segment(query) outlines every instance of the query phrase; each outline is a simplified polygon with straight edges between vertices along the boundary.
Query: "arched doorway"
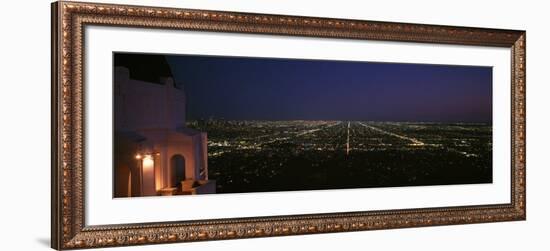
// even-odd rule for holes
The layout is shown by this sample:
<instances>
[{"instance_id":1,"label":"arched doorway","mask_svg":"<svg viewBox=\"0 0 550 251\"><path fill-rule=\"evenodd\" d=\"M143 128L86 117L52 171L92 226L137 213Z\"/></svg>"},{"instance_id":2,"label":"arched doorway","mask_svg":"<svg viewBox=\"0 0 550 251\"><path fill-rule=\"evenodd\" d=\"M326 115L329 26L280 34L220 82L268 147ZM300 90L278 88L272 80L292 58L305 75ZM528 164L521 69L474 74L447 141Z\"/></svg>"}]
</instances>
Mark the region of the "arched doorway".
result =
<instances>
[{"instance_id":1,"label":"arched doorway","mask_svg":"<svg viewBox=\"0 0 550 251\"><path fill-rule=\"evenodd\" d=\"M185 172L185 159L182 155L178 154L171 157L171 187L179 187L181 182L182 181L186 179Z\"/></svg>"}]
</instances>

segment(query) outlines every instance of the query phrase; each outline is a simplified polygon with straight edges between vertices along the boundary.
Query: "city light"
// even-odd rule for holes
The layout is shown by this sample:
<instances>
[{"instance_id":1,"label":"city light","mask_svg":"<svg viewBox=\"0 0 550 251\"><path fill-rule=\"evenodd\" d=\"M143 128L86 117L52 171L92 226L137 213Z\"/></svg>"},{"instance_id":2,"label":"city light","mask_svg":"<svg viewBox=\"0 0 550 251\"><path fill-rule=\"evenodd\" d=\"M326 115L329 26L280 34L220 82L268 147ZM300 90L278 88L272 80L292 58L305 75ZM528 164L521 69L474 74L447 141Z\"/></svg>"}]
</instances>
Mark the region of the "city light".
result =
<instances>
[{"instance_id":1,"label":"city light","mask_svg":"<svg viewBox=\"0 0 550 251\"><path fill-rule=\"evenodd\" d=\"M190 122L190 127L209 133L208 155L209 177L216 180L217 192L222 193L249 191L270 191L299 189L315 189L331 187L337 188L339 184L344 184L348 187L377 187L428 184L437 184L442 176L451 184L467 183L471 180L491 181L490 160L492 145L492 133L490 125L480 124L461 124L426 122L327 121L229 121L212 119L206 122ZM462 174L457 178L457 171Z\"/></svg>"}]
</instances>

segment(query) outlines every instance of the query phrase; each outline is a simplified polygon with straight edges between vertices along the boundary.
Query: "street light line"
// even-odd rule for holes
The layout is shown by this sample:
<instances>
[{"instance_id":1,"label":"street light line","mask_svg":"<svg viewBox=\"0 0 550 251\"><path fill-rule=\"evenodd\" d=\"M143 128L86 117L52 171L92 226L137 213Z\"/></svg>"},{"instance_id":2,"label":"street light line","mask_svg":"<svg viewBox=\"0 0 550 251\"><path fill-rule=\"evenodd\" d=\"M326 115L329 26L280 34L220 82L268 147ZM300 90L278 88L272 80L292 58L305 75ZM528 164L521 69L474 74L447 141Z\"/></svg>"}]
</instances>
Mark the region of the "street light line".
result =
<instances>
[{"instance_id":1,"label":"street light line","mask_svg":"<svg viewBox=\"0 0 550 251\"><path fill-rule=\"evenodd\" d=\"M349 155L350 149L350 123L348 120L347 131L347 136L346 151L346 155Z\"/></svg>"},{"instance_id":2,"label":"street light line","mask_svg":"<svg viewBox=\"0 0 550 251\"><path fill-rule=\"evenodd\" d=\"M381 133L399 138L405 140L411 141L413 144L414 145L421 146L425 144L425 143L421 141L414 138L409 137L391 132L385 130L369 125L359 122L359 124L363 126Z\"/></svg>"}]
</instances>

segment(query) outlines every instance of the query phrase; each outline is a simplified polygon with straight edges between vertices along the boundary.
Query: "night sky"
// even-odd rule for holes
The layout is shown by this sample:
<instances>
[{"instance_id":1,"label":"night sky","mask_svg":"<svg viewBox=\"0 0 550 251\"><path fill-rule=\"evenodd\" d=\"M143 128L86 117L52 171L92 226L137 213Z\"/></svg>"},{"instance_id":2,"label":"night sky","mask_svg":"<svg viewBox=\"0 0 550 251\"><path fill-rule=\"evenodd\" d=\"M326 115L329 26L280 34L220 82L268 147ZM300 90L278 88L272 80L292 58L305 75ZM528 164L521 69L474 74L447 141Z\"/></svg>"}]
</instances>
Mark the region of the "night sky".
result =
<instances>
[{"instance_id":1,"label":"night sky","mask_svg":"<svg viewBox=\"0 0 550 251\"><path fill-rule=\"evenodd\" d=\"M339 120L384 121L455 122L492 122L492 67L414 64L382 63L316 60L259 58L179 55L166 56L176 82L183 85L187 96L187 119L212 118L234 120Z\"/></svg>"}]
</instances>

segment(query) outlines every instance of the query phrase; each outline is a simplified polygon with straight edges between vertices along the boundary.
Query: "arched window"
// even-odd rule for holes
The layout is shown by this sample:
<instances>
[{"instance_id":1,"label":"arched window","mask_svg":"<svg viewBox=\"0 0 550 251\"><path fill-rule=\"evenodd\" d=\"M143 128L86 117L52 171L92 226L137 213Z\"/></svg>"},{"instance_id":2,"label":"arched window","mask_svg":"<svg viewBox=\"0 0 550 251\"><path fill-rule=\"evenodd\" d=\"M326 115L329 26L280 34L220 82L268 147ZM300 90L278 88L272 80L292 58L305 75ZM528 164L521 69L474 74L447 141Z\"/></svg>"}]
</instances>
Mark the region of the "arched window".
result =
<instances>
[{"instance_id":1,"label":"arched window","mask_svg":"<svg viewBox=\"0 0 550 251\"><path fill-rule=\"evenodd\" d=\"M186 179L185 172L185 158L181 155L178 154L171 157L171 186L174 187L179 187L181 182L182 181Z\"/></svg>"}]
</instances>

